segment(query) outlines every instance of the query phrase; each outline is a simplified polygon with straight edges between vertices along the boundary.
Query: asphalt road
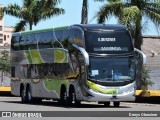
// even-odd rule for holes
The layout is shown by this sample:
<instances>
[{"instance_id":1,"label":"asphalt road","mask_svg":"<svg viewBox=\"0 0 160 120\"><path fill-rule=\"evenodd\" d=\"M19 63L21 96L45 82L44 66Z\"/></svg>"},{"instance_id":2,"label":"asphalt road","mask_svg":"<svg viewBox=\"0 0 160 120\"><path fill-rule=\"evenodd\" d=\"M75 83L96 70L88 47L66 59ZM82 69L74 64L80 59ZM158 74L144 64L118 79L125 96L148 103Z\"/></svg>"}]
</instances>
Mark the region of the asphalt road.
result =
<instances>
[{"instance_id":1,"label":"asphalt road","mask_svg":"<svg viewBox=\"0 0 160 120\"><path fill-rule=\"evenodd\" d=\"M142 103L122 102L120 106L121 107L115 108L111 103L111 106L109 107L104 107L103 105L99 105L96 103L91 103L83 102L82 105L78 106L62 106L55 102L48 100L49 101L45 100L42 103L38 104L22 104L19 97L14 97L0 96L0 109L1 113L0 114L2 114L2 112L12 112L12 113L17 111L21 113L21 114L25 114L24 113L28 115L28 111L30 113L36 112L38 116L41 112L46 111L51 111L47 113L52 116L54 116L55 115L54 120L55 120L55 118L60 119L70 120L74 118L73 117L81 116L83 117L78 117L78 120L84 119L87 120L94 120L92 119L99 120L103 119L107 120L116 119L118 118L118 120L122 119L124 120L131 119L135 119L138 117L141 119L145 120L154 119L159 119L159 117L154 117L142 116L143 113L143 115L147 114L151 115L155 115L158 113L158 116L160 116L160 103L154 104ZM13 119L17 120L22 118L17 118L15 115L17 114L15 114ZM40 118L33 118L31 119L35 119L39 120L39 119ZM40 120L42 119L44 119L42 113L42 117ZM106 117L107 115L112 116L110 117ZM47 119L52 119L48 117L49 118L44 118ZM158 112L154 112L152 111L158 111ZM2 118L5 119L9 119L7 118ZM121 114L123 118L121 118ZM68 116L65 115L68 114ZM118 116L118 117L116 116L117 114ZM154 113L152 114L149 113ZM141 117L138 116L140 115ZM60 117L65 117L63 118ZM2 119L1 117L0 120Z\"/></svg>"}]
</instances>

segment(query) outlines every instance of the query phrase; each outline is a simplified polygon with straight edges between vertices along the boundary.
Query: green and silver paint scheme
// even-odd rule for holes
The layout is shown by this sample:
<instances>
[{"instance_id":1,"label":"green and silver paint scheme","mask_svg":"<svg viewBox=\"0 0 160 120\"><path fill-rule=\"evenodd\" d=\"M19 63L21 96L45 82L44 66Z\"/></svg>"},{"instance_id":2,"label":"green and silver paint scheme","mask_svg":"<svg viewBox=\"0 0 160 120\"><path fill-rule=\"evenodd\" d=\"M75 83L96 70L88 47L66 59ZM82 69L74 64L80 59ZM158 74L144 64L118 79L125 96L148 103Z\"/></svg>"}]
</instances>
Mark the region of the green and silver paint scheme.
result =
<instances>
[{"instance_id":1,"label":"green and silver paint scheme","mask_svg":"<svg viewBox=\"0 0 160 120\"><path fill-rule=\"evenodd\" d=\"M19 78L16 78L12 79L12 84L11 82L12 88L12 94L19 96L20 96L20 84L23 82L25 86L27 83L31 83L32 89L32 94L34 97L49 98L59 99L60 97L60 89L62 84L66 85L67 91L67 93L70 85L74 85L75 90L77 99L81 101L133 101L135 98L135 82L132 83L124 86L114 87L112 87L104 86L93 83L86 78L85 80L85 84L80 85L79 79L77 79L77 77L70 79L63 77L65 78L59 79L50 78L36 79L22 79L20 80L22 72L26 72L27 71L22 71L21 67L25 64L32 64L53 63L68 63L70 62L69 55L68 51L66 49L62 49L48 48L48 49L21 51L15 54L13 52L12 55L18 58L20 57L18 56L23 56L19 62L14 64L16 66L17 73L19 73ZM86 66L90 65L89 60L89 56L85 49L76 45L72 45L80 51L83 56L85 65ZM75 77L77 73L73 73L73 77L75 74ZM114 99L113 96L116 96L117 99ZM84 94L84 92L88 94L90 95L88 95ZM86 68L85 71L83 72L86 72ZM19 82L14 82L17 81Z\"/></svg>"},{"instance_id":2,"label":"green and silver paint scheme","mask_svg":"<svg viewBox=\"0 0 160 120\"><path fill-rule=\"evenodd\" d=\"M84 96L78 99L81 99L79 100L92 101L97 101L101 102L110 101L134 101L135 99L135 95L136 85L135 81L127 85L123 86L112 86L112 87L100 85L98 84L96 84L88 80L86 80L86 84L83 85L83 87L85 90L89 95L90 96ZM90 63L89 62L89 55L85 50L84 48L79 47L75 45L74 45L76 48L80 50L84 57L85 63L87 67ZM116 96L116 98L113 97Z\"/></svg>"},{"instance_id":3,"label":"green and silver paint scheme","mask_svg":"<svg viewBox=\"0 0 160 120\"><path fill-rule=\"evenodd\" d=\"M27 66L32 64L33 65L38 65L46 63L67 63L69 62L68 57L68 50L61 48L50 48L46 49L34 49L30 50L12 51L11 49L11 56L12 66L16 67L15 68L16 73L16 77L11 78L11 85L12 89L11 92L13 95L20 96L20 86L22 83L25 89L28 83L29 84L31 88L32 95L33 97L48 98L54 98L56 99L60 97L60 89L62 84L64 84L67 88L68 82L68 80L64 78L60 79L57 79L57 80L52 77L49 78L45 77L41 79L37 78L36 77L36 75L34 75L35 77L35 78L29 79L26 78L25 75L27 76ZM24 33L19 33L19 35L30 34L30 32L22 32ZM38 32L48 31L52 31L54 30L52 29L45 29L47 30L39 31ZM56 28L55 30L59 30L64 28ZM35 74L36 73L34 71L30 71L33 73L31 74Z\"/></svg>"},{"instance_id":4,"label":"green and silver paint scheme","mask_svg":"<svg viewBox=\"0 0 160 120\"><path fill-rule=\"evenodd\" d=\"M135 99L135 90L136 90L135 86L135 82L129 84L124 86L122 86L116 87L118 86L113 87L109 87L96 84L89 81L87 83L89 87L88 92L95 97L93 98L94 97L90 98L90 101L96 101L94 100L99 101L134 101ZM115 95L116 97L116 98L114 97Z\"/></svg>"},{"instance_id":5,"label":"green and silver paint scheme","mask_svg":"<svg viewBox=\"0 0 160 120\"><path fill-rule=\"evenodd\" d=\"M27 66L31 64L36 64L53 63L68 63L68 54L67 50L63 49L56 49L48 48L50 49L33 50L19 51L17 55L17 53L15 54L11 54L15 56L15 59L21 55L20 60L18 64L15 64L16 71L18 71L17 73L18 78L16 79L11 79L12 81L11 85L12 87L12 93L15 94L16 94L14 90L18 88L20 91L20 88L19 88L21 82L25 84L26 86L28 82L31 86L32 90L32 95L35 97L43 97L48 98L52 97L54 98L58 98L60 93L61 84L65 84L63 85L67 86L67 79L55 80L55 79L51 77L51 78L44 77L43 79L36 79L36 74L35 76L34 74L35 78L29 79L23 78L22 74L27 76ZM19 85L14 86L14 84L16 84L15 80L20 82L17 82ZM35 75L35 71L31 71L33 75L34 73ZM19 91L18 93L18 95L20 95Z\"/></svg>"},{"instance_id":6,"label":"green and silver paint scheme","mask_svg":"<svg viewBox=\"0 0 160 120\"><path fill-rule=\"evenodd\" d=\"M45 49L39 49L25 50L15 51L11 50L11 62L13 67L15 67L16 75L16 77L12 77L11 80L11 93L16 96L20 96L20 88L23 83L23 85L26 90L28 84L29 86L30 84L32 97L45 98L55 99L59 99L60 98L60 94L61 86L64 85L65 85L68 94L70 84L71 85L73 85L76 91L77 97L77 99L79 99L83 100L83 96L79 84L78 80L76 79L78 73L73 72L71 76L71 78L66 77L62 77L58 79L56 78L55 80L54 76L45 77L40 79L41 78L36 78L36 74L34 70L32 71L31 72L34 77L30 79L26 78L27 74L27 67L30 65L39 65L47 63L69 63L69 55L68 50L61 48L49 48ZM54 33L54 30L69 29L66 27L61 27L63 28L49 29L32 32L33 33L47 31L53 31ZM21 34L30 34L30 32L24 32L22 33L18 33L19 36L21 36ZM17 33L14 34L17 35Z\"/></svg>"}]
</instances>

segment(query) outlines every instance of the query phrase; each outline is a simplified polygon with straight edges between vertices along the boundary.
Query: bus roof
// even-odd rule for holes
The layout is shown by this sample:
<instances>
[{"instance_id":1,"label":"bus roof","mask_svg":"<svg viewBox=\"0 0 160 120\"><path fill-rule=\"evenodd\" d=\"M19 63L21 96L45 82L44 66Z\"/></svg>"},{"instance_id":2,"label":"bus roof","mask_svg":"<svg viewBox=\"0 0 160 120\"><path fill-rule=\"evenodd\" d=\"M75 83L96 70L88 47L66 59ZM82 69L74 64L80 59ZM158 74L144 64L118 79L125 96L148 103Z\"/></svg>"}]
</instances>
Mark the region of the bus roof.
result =
<instances>
[{"instance_id":1,"label":"bus roof","mask_svg":"<svg viewBox=\"0 0 160 120\"><path fill-rule=\"evenodd\" d=\"M70 26L61 26L63 27L50 28L43 29L37 30L31 30L27 31L17 32L13 33L13 37L15 35L16 36L21 34L25 35L23 34L29 34L43 32L51 31L58 30L62 30L68 28Z\"/></svg>"},{"instance_id":2,"label":"bus roof","mask_svg":"<svg viewBox=\"0 0 160 120\"><path fill-rule=\"evenodd\" d=\"M76 24L71 26L77 26L83 28L81 29L94 30L110 30L114 31L119 30L126 30L127 28L126 26L122 25L108 24ZM37 30L25 31L21 32L17 32L13 33L13 36L19 36L21 34L26 35L24 34L29 34L43 32L52 31L57 30L61 30L69 28L69 26L61 26L63 27L51 28Z\"/></svg>"},{"instance_id":3,"label":"bus roof","mask_svg":"<svg viewBox=\"0 0 160 120\"><path fill-rule=\"evenodd\" d=\"M127 28L127 27L123 25L113 24L78 24L73 26L78 26L82 28L82 29L93 30L114 30L112 31L121 30L126 30Z\"/></svg>"}]
</instances>

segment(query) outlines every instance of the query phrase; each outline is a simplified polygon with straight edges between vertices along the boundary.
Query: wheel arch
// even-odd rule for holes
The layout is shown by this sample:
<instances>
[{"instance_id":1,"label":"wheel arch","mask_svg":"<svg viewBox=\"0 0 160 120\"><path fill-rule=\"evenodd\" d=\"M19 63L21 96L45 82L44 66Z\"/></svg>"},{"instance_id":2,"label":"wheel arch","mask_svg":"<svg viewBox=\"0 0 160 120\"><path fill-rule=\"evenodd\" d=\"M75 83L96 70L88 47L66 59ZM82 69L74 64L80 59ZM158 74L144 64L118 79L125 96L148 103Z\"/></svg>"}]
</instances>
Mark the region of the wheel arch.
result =
<instances>
[{"instance_id":1,"label":"wheel arch","mask_svg":"<svg viewBox=\"0 0 160 120\"><path fill-rule=\"evenodd\" d=\"M60 92L62 90L66 90L67 92L67 88L65 84L62 84L61 87Z\"/></svg>"},{"instance_id":2,"label":"wheel arch","mask_svg":"<svg viewBox=\"0 0 160 120\"><path fill-rule=\"evenodd\" d=\"M59 95L60 96L61 96L61 92L65 90L67 95L68 95L67 90L67 86L64 84L62 84L60 88Z\"/></svg>"},{"instance_id":3,"label":"wheel arch","mask_svg":"<svg viewBox=\"0 0 160 120\"><path fill-rule=\"evenodd\" d=\"M29 83L27 83L26 86L26 90L31 89L31 87Z\"/></svg>"},{"instance_id":4,"label":"wheel arch","mask_svg":"<svg viewBox=\"0 0 160 120\"><path fill-rule=\"evenodd\" d=\"M22 90L25 88L23 83L21 83L20 86L20 97L22 94Z\"/></svg>"},{"instance_id":5,"label":"wheel arch","mask_svg":"<svg viewBox=\"0 0 160 120\"><path fill-rule=\"evenodd\" d=\"M72 91L76 90L75 89L74 85L72 84L70 84L69 88L69 92Z\"/></svg>"}]
</instances>

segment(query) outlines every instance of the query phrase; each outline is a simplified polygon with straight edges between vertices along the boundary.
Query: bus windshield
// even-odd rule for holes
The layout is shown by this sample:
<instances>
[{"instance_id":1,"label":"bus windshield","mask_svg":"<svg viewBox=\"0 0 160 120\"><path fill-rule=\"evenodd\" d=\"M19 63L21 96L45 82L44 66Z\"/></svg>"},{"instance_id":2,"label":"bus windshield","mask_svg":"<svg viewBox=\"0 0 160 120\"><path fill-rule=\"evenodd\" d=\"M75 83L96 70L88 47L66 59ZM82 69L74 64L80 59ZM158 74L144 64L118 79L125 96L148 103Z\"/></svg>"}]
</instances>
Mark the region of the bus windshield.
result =
<instances>
[{"instance_id":1,"label":"bus windshield","mask_svg":"<svg viewBox=\"0 0 160 120\"><path fill-rule=\"evenodd\" d=\"M128 31L91 31L87 30L86 32L85 30L85 43L87 47L86 46L86 51L89 53L108 54L120 54L131 53L133 50L133 46L132 42L131 37Z\"/></svg>"},{"instance_id":2,"label":"bus windshield","mask_svg":"<svg viewBox=\"0 0 160 120\"><path fill-rule=\"evenodd\" d=\"M134 57L108 57L110 58L104 57L90 57L89 74L88 72L89 78L90 79L92 79L102 81L119 81L134 80L135 74L135 62Z\"/></svg>"}]
</instances>

